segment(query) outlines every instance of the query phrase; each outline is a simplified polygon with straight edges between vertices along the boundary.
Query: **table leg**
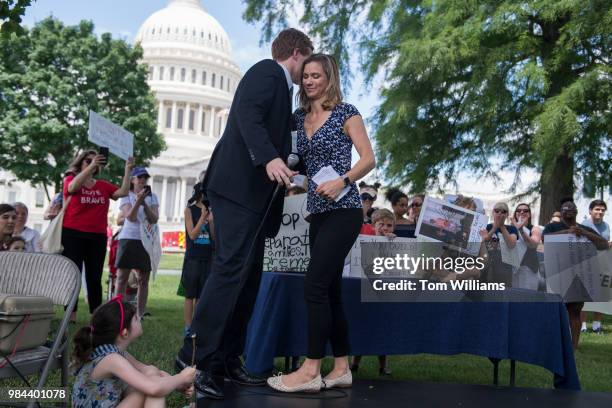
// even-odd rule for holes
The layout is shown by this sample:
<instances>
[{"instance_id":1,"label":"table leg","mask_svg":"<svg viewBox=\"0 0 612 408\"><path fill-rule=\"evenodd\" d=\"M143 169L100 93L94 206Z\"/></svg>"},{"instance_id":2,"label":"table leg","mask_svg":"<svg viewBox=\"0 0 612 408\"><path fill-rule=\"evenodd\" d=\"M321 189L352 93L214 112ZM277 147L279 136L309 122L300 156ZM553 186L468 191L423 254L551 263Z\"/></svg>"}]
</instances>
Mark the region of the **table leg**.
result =
<instances>
[{"instance_id":1,"label":"table leg","mask_svg":"<svg viewBox=\"0 0 612 408\"><path fill-rule=\"evenodd\" d=\"M290 358L289 356L285 356L285 367L284 371L285 373L289 373L290 367Z\"/></svg>"},{"instance_id":2,"label":"table leg","mask_svg":"<svg viewBox=\"0 0 612 408\"><path fill-rule=\"evenodd\" d=\"M510 363L510 387L515 387L515 383L516 367L516 362L515 360L511 360Z\"/></svg>"},{"instance_id":3,"label":"table leg","mask_svg":"<svg viewBox=\"0 0 612 408\"><path fill-rule=\"evenodd\" d=\"M500 359L494 358L490 358L491 363L492 361L493 367L493 383L496 387L498 385L499 371L499 365Z\"/></svg>"}]
</instances>

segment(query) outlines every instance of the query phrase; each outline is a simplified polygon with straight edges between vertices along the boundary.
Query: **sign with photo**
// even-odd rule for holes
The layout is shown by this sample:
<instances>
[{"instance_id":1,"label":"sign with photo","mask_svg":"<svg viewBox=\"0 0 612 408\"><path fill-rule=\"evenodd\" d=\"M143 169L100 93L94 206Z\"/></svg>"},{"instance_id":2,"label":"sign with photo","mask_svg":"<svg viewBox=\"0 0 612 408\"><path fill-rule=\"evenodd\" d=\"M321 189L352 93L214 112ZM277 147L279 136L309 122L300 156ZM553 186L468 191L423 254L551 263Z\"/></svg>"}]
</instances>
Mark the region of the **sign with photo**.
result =
<instances>
[{"instance_id":1,"label":"sign with photo","mask_svg":"<svg viewBox=\"0 0 612 408\"><path fill-rule=\"evenodd\" d=\"M307 194L300 194L295 196L285 197L281 227L276 237L272 238L266 238L263 263L263 271L288 272L306 273L310 259L309 236L309 224L305 219L309 214L306 209L306 202Z\"/></svg>"},{"instance_id":2,"label":"sign with photo","mask_svg":"<svg viewBox=\"0 0 612 408\"><path fill-rule=\"evenodd\" d=\"M477 256L479 252L481 239L479 231L486 228L488 218L484 215L449 203L426 195L417 224L415 233L418 239L422 241L437 242L442 242L449 245L450 248L472 255Z\"/></svg>"}]
</instances>

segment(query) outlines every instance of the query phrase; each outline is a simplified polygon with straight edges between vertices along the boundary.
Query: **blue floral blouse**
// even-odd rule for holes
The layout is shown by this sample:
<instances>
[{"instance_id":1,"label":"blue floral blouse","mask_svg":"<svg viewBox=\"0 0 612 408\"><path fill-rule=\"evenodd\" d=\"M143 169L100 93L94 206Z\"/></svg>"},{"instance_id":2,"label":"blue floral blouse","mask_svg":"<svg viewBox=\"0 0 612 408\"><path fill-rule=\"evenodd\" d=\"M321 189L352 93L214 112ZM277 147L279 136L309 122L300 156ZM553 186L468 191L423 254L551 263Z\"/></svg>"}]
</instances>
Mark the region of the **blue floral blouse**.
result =
<instances>
[{"instance_id":1,"label":"blue floral blouse","mask_svg":"<svg viewBox=\"0 0 612 408\"><path fill-rule=\"evenodd\" d=\"M351 168L351 155L353 143L349 136L344 133L343 126L350 117L361 114L353 105L346 103L340 103L334 107L328 119L312 136L309 141L304 128L305 112L301 109L296 110L294 114L297 131L297 145L298 153L306 166L308 181L307 211L313 214L321 213L337 209L362 208L358 190L355 182L351 183L349 192L337 202L329 201L315 193L317 186L311 179L322 167L331 166L341 176L347 173Z\"/></svg>"},{"instance_id":2,"label":"blue floral blouse","mask_svg":"<svg viewBox=\"0 0 612 408\"><path fill-rule=\"evenodd\" d=\"M72 406L76 408L114 408L120 403L127 386L122 380L116 377L94 380L90 378L91 374L98 363L105 357L113 353L118 353L125 357L126 353L121 351L113 344L101 345L94 349L90 357L90 361L82 365L75 373L76 377L72 392Z\"/></svg>"}]
</instances>

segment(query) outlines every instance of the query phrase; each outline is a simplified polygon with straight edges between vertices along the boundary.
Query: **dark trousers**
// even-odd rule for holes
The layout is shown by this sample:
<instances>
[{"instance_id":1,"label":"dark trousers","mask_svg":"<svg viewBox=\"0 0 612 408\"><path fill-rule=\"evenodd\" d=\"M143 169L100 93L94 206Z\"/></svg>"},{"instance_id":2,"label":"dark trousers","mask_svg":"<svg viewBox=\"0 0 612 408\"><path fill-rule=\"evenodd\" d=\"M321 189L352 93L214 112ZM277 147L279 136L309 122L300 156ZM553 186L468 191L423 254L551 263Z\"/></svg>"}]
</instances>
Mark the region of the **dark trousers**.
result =
<instances>
[{"instance_id":1,"label":"dark trousers","mask_svg":"<svg viewBox=\"0 0 612 408\"><path fill-rule=\"evenodd\" d=\"M227 358L238 357L242 354L245 346L247 326L253 311L261 279L265 238L261 232L254 243L255 234L263 215L209 191L208 196L214 217L214 224L216 252L211 271L198 301L191 328L196 334L196 365L200 369L218 373L223 370L223 363ZM192 354L192 338L186 338L183 347L179 353L180 359L191 364ZM252 245L250 260L245 259Z\"/></svg>"},{"instance_id":2,"label":"dark trousers","mask_svg":"<svg viewBox=\"0 0 612 408\"><path fill-rule=\"evenodd\" d=\"M102 302L102 283L101 283L106 250L107 239L105 234L83 232L65 228L62 231L62 244L64 248L62 255L70 259L74 262L81 272L84 264L85 270L89 308L91 314Z\"/></svg>"},{"instance_id":3,"label":"dark trousers","mask_svg":"<svg viewBox=\"0 0 612 408\"><path fill-rule=\"evenodd\" d=\"M349 355L348 332L348 327L342 304L342 274L344 261L359 233L362 224L363 216L361 209L340 209L313 215L310 226L310 239L311 257L305 279L305 297L307 308L308 346L307 357L313 359L320 359L324 357L326 345L329 339L334 357L340 357Z\"/></svg>"}]
</instances>

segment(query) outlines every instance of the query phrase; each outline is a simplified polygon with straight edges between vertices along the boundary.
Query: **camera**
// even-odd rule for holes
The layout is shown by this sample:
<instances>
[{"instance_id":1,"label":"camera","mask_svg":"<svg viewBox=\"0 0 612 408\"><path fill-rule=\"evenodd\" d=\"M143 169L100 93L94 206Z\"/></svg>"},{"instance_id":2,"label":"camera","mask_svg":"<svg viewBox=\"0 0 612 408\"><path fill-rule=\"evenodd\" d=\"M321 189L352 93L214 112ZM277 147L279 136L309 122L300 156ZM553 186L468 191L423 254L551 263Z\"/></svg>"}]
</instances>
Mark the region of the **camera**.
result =
<instances>
[{"instance_id":1,"label":"camera","mask_svg":"<svg viewBox=\"0 0 612 408\"><path fill-rule=\"evenodd\" d=\"M143 187L145 188L143 188L146 193L145 192L145 196L147 196L151 195L151 186L147 185L145 186Z\"/></svg>"}]
</instances>

